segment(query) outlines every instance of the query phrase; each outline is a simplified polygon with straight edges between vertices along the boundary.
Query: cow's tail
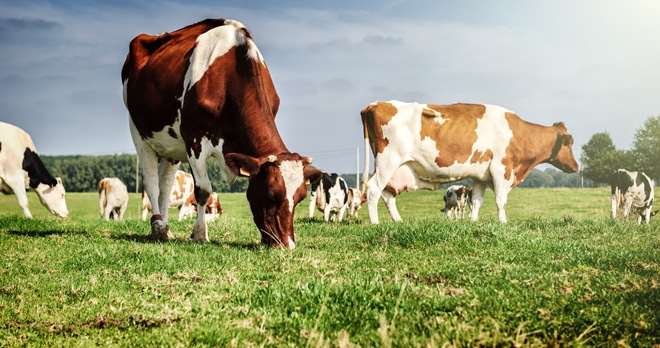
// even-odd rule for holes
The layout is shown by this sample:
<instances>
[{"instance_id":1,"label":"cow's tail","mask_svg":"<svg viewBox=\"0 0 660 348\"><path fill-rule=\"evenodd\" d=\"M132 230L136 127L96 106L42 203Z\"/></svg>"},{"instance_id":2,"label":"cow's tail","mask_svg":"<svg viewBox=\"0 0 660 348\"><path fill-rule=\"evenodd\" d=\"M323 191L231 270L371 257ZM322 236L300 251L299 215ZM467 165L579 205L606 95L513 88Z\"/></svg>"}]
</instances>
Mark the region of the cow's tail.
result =
<instances>
[{"instance_id":1,"label":"cow's tail","mask_svg":"<svg viewBox=\"0 0 660 348\"><path fill-rule=\"evenodd\" d=\"M366 193L367 187L367 182L369 178L368 171L369 173L370 162L369 164L371 154L370 153L370 146L368 130L367 119L370 113L370 109L373 108L371 104L361 111L361 115L363 127L364 143L364 147L365 151L364 156L364 167L362 176L361 191L363 194Z\"/></svg>"}]
</instances>

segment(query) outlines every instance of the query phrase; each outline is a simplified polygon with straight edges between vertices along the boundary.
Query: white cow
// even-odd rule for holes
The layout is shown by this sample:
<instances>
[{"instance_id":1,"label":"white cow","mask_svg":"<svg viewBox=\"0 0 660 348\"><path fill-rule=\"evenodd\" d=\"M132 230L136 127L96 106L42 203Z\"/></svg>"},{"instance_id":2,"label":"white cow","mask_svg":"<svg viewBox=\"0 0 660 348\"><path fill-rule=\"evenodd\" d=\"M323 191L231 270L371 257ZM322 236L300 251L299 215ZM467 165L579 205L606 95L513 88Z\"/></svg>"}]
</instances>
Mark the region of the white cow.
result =
<instances>
[{"instance_id":1,"label":"white cow","mask_svg":"<svg viewBox=\"0 0 660 348\"><path fill-rule=\"evenodd\" d=\"M126 185L119 178L104 178L99 181L98 185L99 199L100 217L108 221L112 215L114 220L123 220L128 204L129 197Z\"/></svg>"},{"instance_id":2,"label":"white cow","mask_svg":"<svg viewBox=\"0 0 660 348\"><path fill-rule=\"evenodd\" d=\"M37 154L36 148L30 136L23 130L11 124L0 122L0 191L5 194L14 194L26 217L33 218L28 206L28 200L26 192L26 188L30 187L35 191L41 202L51 213L60 217L67 217L69 213L67 207L65 199L65 189L60 178L55 178L50 174Z\"/></svg>"}]
</instances>

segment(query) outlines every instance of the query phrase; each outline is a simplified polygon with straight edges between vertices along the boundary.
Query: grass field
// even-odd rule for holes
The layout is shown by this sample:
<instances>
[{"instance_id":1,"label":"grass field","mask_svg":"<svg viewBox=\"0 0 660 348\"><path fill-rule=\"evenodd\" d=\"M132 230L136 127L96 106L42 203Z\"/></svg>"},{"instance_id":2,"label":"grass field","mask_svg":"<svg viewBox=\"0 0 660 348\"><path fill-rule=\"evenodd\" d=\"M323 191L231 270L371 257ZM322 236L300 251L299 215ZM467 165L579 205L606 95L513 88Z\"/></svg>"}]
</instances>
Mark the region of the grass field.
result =
<instances>
[{"instance_id":1,"label":"grass field","mask_svg":"<svg viewBox=\"0 0 660 348\"><path fill-rule=\"evenodd\" d=\"M514 189L509 196L507 225L497 222L492 191L488 191L478 222L450 221L440 214L442 192L421 191L402 195L397 200L404 223L392 223L380 203L380 225L370 225L364 208L360 217L337 224L322 222L320 212L311 221L306 219L308 199L297 208L295 251L262 248L243 194L221 194L224 216L209 224L210 244L197 244L188 240L193 220L170 223L177 240L165 243L150 242L148 223L139 220L139 195L132 193L126 221L103 221L99 219L96 193L67 193L70 219L57 219L49 215L32 192L29 197L34 220L25 219L13 196L0 196L0 346L296 346L300 347L519 346L605 346L660 347L660 218L655 217L649 226L609 219L609 189Z\"/></svg>"}]
</instances>

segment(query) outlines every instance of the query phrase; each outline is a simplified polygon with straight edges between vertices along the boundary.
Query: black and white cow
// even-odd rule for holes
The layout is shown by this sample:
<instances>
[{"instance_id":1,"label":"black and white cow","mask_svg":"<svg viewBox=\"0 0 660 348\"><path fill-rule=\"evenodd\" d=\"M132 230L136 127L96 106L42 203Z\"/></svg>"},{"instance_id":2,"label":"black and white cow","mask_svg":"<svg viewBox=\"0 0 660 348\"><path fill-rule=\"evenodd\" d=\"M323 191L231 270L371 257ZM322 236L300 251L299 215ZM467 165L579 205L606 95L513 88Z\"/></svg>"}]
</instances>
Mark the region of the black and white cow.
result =
<instances>
[{"instance_id":1,"label":"black and white cow","mask_svg":"<svg viewBox=\"0 0 660 348\"><path fill-rule=\"evenodd\" d=\"M348 206L348 187L344 179L335 173L329 174L324 172L320 181L312 183L311 187L309 213L309 218L313 218L315 206L320 211L324 213L324 220L329 221L331 220L341 222L344 214Z\"/></svg>"},{"instance_id":2,"label":"black and white cow","mask_svg":"<svg viewBox=\"0 0 660 348\"><path fill-rule=\"evenodd\" d=\"M37 151L31 138L24 130L8 123L0 122L0 191L5 194L14 194L26 217L33 218L29 209L26 188L30 187L35 191L41 202L51 213L60 217L68 217L68 211L65 200L65 190L60 178L55 178L50 174L37 154Z\"/></svg>"},{"instance_id":3,"label":"black and white cow","mask_svg":"<svg viewBox=\"0 0 660 348\"><path fill-rule=\"evenodd\" d=\"M472 190L464 185L453 185L448 188L443 198L446 207L441 210L450 218L461 219L465 219L466 206L471 209Z\"/></svg>"},{"instance_id":4,"label":"black and white cow","mask_svg":"<svg viewBox=\"0 0 660 348\"><path fill-rule=\"evenodd\" d=\"M656 215L657 211L652 211L652 205L654 198L654 183L644 172L628 171L624 169L619 169L611 176L611 214L612 218L617 218L617 209L622 210L622 215L624 219L632 212L637 218L638 225L644 220L648 225L651 216Z\"/></svg>"}]
</instances>

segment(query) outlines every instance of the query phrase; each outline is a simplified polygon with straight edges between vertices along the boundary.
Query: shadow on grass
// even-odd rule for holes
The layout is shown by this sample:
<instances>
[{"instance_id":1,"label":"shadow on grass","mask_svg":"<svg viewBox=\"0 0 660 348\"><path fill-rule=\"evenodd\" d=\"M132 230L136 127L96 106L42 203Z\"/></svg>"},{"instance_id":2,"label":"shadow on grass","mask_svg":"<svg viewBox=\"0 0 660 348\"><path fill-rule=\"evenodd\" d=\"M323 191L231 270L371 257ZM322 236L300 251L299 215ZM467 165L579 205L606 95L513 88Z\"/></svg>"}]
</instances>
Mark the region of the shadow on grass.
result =
<instances>
[{"instance_id":1,"label":"shadow on grass","mask_svg":"<svg viewBox=\"0 0 660 348\"><path fill-rule=\"evenodd\" d=\"M22 231L10 230L6 232L13 235L29 237L47 237L53 235L80 235L84 236L88 238L90 237L89 231L30 231Z\"/></svg>"},{"instance_id":2,"label":"shadow on grass","mask_svg":"<svg viewBox=\"0 0 660 348\"><path fill-rule=\"evenodd\" d=\"M170 241L153 240L149 234L114 234L109 238L113 239L145 244L155 244L166 243L186 245L196 243L191 238L179 237L181 238L176 238ZM257 250L268 247L259 243L249 242L225 241L211 240L208 244L218 247L226 247L234 249Z\"/></svg>"}]
</instances>

